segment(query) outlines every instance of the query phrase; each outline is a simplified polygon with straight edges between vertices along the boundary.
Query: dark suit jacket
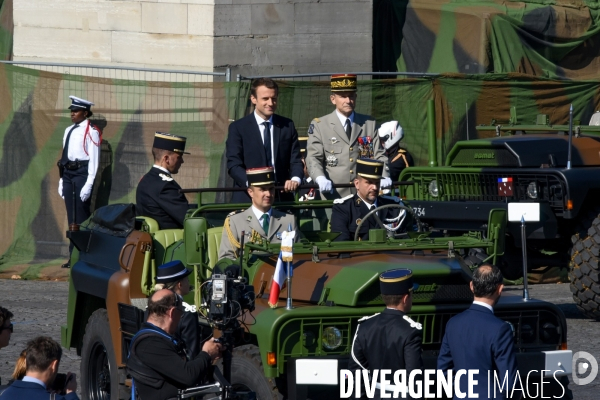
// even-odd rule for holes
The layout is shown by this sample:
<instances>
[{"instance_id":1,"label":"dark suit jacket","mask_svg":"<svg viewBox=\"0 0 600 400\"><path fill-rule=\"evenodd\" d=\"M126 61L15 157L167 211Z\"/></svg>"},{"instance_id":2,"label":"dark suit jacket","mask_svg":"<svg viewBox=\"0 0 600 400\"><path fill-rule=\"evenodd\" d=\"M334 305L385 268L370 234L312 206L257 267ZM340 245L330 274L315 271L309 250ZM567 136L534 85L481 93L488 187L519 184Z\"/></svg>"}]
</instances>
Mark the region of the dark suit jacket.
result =
<instances>
[{"instance_id":1,"label":"dark suit jacket","mask_svg":"<svg viewBox=\"0 0 600 400\"><path fill-rule=\"evenodd\" d=\"M234 187L240 187L245 188L247 180L246 169L263 167L267 165L266 157L260 130L253 112L250 114L230 124L226 145L227 168L229 175L234 179ZM273 114L273 129L274 165L276 172L276 186L283 186L285 182L295 176L303 179L303 166L300 155L300 146L298 140L298 135L292 120ZM250 199L246 192L234 192L232 202L249 203Z\"/></svg>"},{"instance_id":2,"label":"dark suit jacket","mask_svg":"<svg viewBox=\"0 0 600 400\"><path fill-rule=\"evenodd\" d=\"M341 233L334 241L350 241L354 240L354 236L357 228L362 219L370 210L358 195L354 194L351 198L345 200L341 203L335 204L332 209L331 226L331 232L337 232ZM362 225L359 236L361 240L369 240L369 229L381 229L376 221L375 217L371 217ZM387 208L378 213L383 222L386 223L385 219L389 219L396 218L402 210L398 208ZM377 202L378 207L383 205L392 204L400 204L393 200L381 197L378 197ZM400 228L399 232L404 228Z\"/></svg>"},{"instance_id":3,"label":"dark suit jacket","mask_svg":"<svg viewBox=\"0 0 600 400\"><path fill-rule=\"evenodd\" d=\"M517 371L517 367L512 329L507 323L498 318L488 309L482 306L473 304L469 309L455 316L448 321L439 356L437 368L444 371L452 369L456 371L462 369L478 369L480 374L473 377L479 382L474 388L474 393L479 393L479 399L498 398L504 398L497 389L495 398L493 389L490 385L490 394L488 398L488 371L496 370L500 381L508 373L509 388L512 388ZM468 385L467 376L463 375L460 384L461 391L468 394ZM493 371L490 375L493 384ZM515 390L515 395L521 393Z\"/></svg>"},{"instance_id":4,"label":"dark suit jacket","mask_svg":"<svg viewBox=\"0 0 600 400\"><path fill-rule=\"evenodd\" d=\"M136 193L136 214L139 216L147 216L157 220L160 229L172 229L183 228L183 222L189 206L185 195L179 192L181 188L174 180L171 175L153 166L150 171L142 177L138 185Z\"/></svg>"},{"instance_id":5,"label":"dark suit jacket","mask_svg":"<svg viewBox=\"0 0 600 400\"><path fill-rule=\"evenodd\" d=\"M50 400L50 393L39 384L32 382L25 382L18 380L10 385L2 394L1 400L21 400L25 399L30 400ZM66 395L56 395L55 400L79 400L77 393L73 392Z\"/></svg>"}]
</instances>

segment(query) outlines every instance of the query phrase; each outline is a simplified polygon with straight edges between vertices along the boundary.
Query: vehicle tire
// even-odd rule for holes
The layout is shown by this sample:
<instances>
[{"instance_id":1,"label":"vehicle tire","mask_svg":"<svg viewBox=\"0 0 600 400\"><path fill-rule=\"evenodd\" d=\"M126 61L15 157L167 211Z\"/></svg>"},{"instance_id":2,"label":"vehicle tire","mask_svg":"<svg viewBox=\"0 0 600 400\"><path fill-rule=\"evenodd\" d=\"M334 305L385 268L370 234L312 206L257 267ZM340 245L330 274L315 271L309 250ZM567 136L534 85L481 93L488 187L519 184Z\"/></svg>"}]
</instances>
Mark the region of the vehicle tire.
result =
<instances>
[{"instance_id":1,"label":"vehicle tire","mask_svg":"<svg viewBox=\"0 0 600 400\"><path fill-rule=\"evenodd\" d=\"M236 391L255 391L257 400L279 400L284 398L279 392L274 379L265 377L260 352L257 346L253 345L244 345L239 347L234 348L233 353L231 367L231 384ZM219 361L218 367L222 370L222 363Z\"/></svg>"},{"instance_id":2,"label":"vehicle tire","mask_svg":"<svg viewBox=\"0 0 600 400\"><path fill-rule=\"evenodd\" d=\"M575 302L580 311L586 316L600 321L600 216L597 215L591 224L587 232L587 237L583 238L580 234L573 235L573 246L571 252L571 261L569 271L570 288Z\"/></svg>"},{"instance_id":3,"label":"vehicle tire","mask_svg":"<svg viewBox=\"0 0 600 400\"><path fill-rule=\"evenodd\" d=\"M107 312L105 309L97 309L90 317L86 327L82 345L80 374L81 378L80 384L83 400L114 400L129 399L129 394L124 384L121 384L120 379L124 382L124 371L119 371L117 364L111 336Z\"/></svg>"}]
</instances>

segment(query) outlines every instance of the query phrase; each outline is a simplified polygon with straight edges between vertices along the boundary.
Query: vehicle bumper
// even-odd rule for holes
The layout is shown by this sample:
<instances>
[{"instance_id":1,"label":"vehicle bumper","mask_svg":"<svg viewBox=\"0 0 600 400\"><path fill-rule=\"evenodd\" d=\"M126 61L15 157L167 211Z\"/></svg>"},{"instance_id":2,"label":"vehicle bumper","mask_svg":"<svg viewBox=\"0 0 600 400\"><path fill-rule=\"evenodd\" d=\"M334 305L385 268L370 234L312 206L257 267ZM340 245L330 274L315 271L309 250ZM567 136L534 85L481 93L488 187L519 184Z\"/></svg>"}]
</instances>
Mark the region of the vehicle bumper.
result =
<instances>
[{"instance_id":1,"label":"vehicle bumper","mask_svg":"<svg viewBox=\"0 0 600 400\"><path fill-rule=\"evenodd\" d=\"M461 231L482 230L486 229L490 211L494 209L508 209L508 203L500 202L478 202L474 201L452 202L411 200L409 204L421 220L438 230L456 230ZM556 237L558 230L558 223L555 214L548 203L540 202L540 223L527 223L527 233L529 239L552 239ZM520 234L520 225L515 223L508 223L507 228L512 235Z\"/></svg>"}]
</instances>

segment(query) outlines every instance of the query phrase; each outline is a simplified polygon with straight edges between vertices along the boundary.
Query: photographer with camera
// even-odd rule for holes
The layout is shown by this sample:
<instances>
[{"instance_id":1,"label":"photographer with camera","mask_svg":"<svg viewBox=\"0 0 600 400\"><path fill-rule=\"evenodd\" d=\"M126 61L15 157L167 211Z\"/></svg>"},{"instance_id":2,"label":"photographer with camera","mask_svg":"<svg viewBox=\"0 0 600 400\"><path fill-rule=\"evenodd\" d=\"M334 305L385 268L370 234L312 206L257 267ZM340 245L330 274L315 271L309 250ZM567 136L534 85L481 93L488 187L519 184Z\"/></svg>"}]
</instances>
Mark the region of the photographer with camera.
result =
<instances>
[{"instance_id":1,"label":"photographer with camera","mask_svg":"<svg viewBox=\"0 0 600 400\"><path fill-rule=\"evenodd\" d=\"M21 399L36 400L48 400L49 398L57 400L77 400L79 399L76 393L77 385L75 374L70 373L66 374L58 374L59 365L62 354L62 348L57 342L48 337L40 336L28 342L26 350L26 373L22 380L17 380L2 393L1 400L17 400ZM50 390L53 394L49 395Z\"/></svg>"},{"instance_id":2,"label":"photographer with camera","mask_svg":"<svg viewBox=\"0 0 600 400\"><path fill-rule=\"evenodd\" d=\"M185 353L185 345L175 337L179 323L184 312L183 301L173 290L163 289L153 294L148 303L148 320L134 337L131 342L127 368L134 380L135 388L140 399L147 400L165 400L177 398L178 390L192 387L212 375L212 361L221 357L223 346L212 339L205 342L199 355L191 360L187 360Z\"/></svg>"}]
</instances>

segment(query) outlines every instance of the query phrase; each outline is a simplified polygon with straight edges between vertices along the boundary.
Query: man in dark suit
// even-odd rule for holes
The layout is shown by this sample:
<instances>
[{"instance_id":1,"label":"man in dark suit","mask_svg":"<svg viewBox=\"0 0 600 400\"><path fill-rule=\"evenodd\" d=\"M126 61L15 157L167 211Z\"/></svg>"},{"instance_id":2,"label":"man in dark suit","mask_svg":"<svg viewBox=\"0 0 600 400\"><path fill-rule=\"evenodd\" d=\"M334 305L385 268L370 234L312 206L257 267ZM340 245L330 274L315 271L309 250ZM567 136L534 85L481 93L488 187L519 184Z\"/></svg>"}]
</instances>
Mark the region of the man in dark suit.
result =
<instances>
[{"instance_id":1,"label":"man in dark suit","mask_svg":"<svg viewBox=\"0 0 600 400\"><path fill-rule=\"evenodd\" d=\"M273 167L275 171L276 186L281 186L285 187L284 193L279 193L279 200L289 201L293 200L293 193L301 183L303 176L303 167L300 155L300 146L298 142L298 135L292 120L276 115L278 91L277 85L273 80L266 78L260 78L252 82L250 101L255 105L254 113L230 124L226 145L227 168L229 175L234 179L234 187L247 188L246 170L263 167ZM249 203L250 199L245 191L233 193L232 202L237 203Z\"/></svg>"},{"instance_id":2,"label":"man in dark suit","mask_svg":"<svg viewBox=\"0 0 600 400\"><path fill-rule=\"evenodd\" d=\"M331 226L331 232L338 232L341 234L334 240L339 241L354 240L355 233L364 218L372 209L389 204L401 204L400 200L395 200L379 196L380 182L384 168L384 163L378 160L366 159L358 159L356 165L357 177L353 180L358 193L334 200L334 205L332 209ZM403 228L406 211L399 208L386 208L379 211L377 216L390 230L397 231ZM369 240L369 229L381 229L374 215L363 222L359 232L359 240Z\"/></svg>"},{"instance_id":3,"label":"man in dark suit","mask_svg":"<svg viewBox=\"0 0 600 400\"><path fill-rule=\"evenodd\" d=\"M488 380L488 370L493 384L493 375L495 370L500 382L508 377L508 389L512 390L517 372L517 367L514 344L513 332L509 324L494 316L493 308L500 298L503 288L503 279L502 274L496 266L485 264L475 269L470 287L474 294L474 301L470 308L450 319L447 324L438 360L437 368L442 371L468 369L479 369L479 375L474 377L478 382L473 391L480 398L507 398L507 392L501 393L499 388L494 389ZM468 383L466 375L462 375L460 382L460 391L468 395ZM455 387L454 392L456 400L457 389Z\"/></svg>"},{"instance_id":4,"label":"man in dark suit","mask_svg":"<svg viewBox=\"0 0 600 400\"><path fill-rule=\"evenodd\" d=\"M145 216L153 218L157 221L160 229L172 229L183 228L183 224L189 205L185 195L179 192L181 188L171 175L178 173L179 169L183 163L183 154L190 154L185 151L186 138L156 131L152 151L154 159L154 164L150 171L142 177L138 185L136 193L136 212L138 216Z\"/></svg>"},{"instance_id":5,"label":"man in dark suit","mask_svg":"<svg viewBox=\"0 0 600 400\"><path fill-rule=\"evenodd\" d=\"M413 288L412 271L408 269L393 269L380 274L380 287L382 299L386 306L382 312L359 320L359 325L354 337L348 369L352 371L361 369L370 371L372 377L374 370L388 369L393 373L398 370L406 370L408 376L412 370L423 368L421 356L422 336L422 325L412 320L407 314L412 309L412 296ZM379 398L381 388L378 384L375 394L375 398ZM394 387L388 387L389 391L394 391ZM361 390L364 399L366 392Z\"/></svg>"},{"instance_id":6,"label":"man in dark suit","mask_svg":"<svg viewBox=\"0 0 600 400\"><path fill-rule=\"evenodd\" d=\"M49 391L57 375L62 354L62 348L57 342L48 337L40 336L28 342L26 350L26 376L21 380L14 381L2 394L2 400L20 400L24 399L33 400L48 400L50 397ZM75 374L68 373L64 389L66 395L57 394L54 400L77 400L79 399L76 393L77 385Z\"/></svg>"}]
</instances>

